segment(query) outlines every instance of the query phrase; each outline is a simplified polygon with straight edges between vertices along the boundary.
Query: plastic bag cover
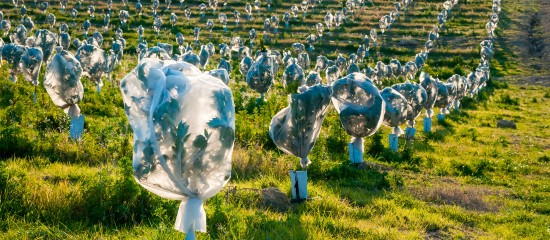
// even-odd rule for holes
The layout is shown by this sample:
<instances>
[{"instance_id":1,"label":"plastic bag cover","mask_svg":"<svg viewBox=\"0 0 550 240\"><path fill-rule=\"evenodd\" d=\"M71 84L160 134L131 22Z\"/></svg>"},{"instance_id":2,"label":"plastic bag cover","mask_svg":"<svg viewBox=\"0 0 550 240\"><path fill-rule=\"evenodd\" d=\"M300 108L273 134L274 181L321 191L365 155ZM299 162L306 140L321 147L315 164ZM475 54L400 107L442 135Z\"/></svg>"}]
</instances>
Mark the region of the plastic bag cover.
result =
<instances>
[{"instance_id":1,"label":"plastic bag cover","mask_svg":"<svg viewBox=\"0 0 550 240\"><path fill-rule=\"evenodd\" d=\"M447 114L449 113L449 109L448 108L453 104L456 94L456 86L452 83L445 83L440 81L436 81L438 88L438 96L436 102L434 106L441 108L443 114Z\"/></svg>"},{"instance_id":2,"label":"plastic bag cover","mask_svg":"<svg viewBox=\"0 0 550 240\"><path fill-rule=\"evenodd\" d=\"M426 90L427 96L427 100L424 106L424 107L427 111L426 116L431 118L433 115L433 109L436 99L437 101L438 90L437 86L436 81L435 79L429 76L429 74L422 72L420 76L420 83L422 87Z\"/></svg>"},{"instance_id":3,"label":"plastic bag cover","mask_svg":"<svg viewBox=\"0 0 550 240\"><path fill-rule=\"evenodd\" d=\"M61 108L72 117L76 117L80 115L80 110L76 104L81 100L82 100L84 91L83 86L80 80L82 73L82 68L79 61L68 51L63 50L59 47L56 54L51 59L47 66L44 84L45 87L54 104Z\"/></svg>"},{"instance_id":4,"label":"plastic bag cover","mask_svg":"<svg viewBox=\"0 0 550 240\"><path fill-rule=\"evenodd\" d=\"M219 68L221 69L217 69L211 70L207 72L208 74L217 78L222 81L225 85L228 85L230 80L229 75L227 70L223 68Z\"/></svg>"},{"instance_id":5,"label":"plastic bag cover","mask_svg":"<svg viewBox=\"0 0 550 240\"><path fill-rule=\"evenodd\" d=\"M333 92L332 101L336 109L339 114L342 125L347 133L351 136L357 138L363 138L372 135L379 129L382 124L383 118L385 111L385 103L378 89L371 80L361 73L354 73L336 81L333 85Z\"/></svg>"},{"instance_id":6,"label":"plastic bag cover","mask_svg":"<svg viewBox=\"0 0 550 240\"><path fill-rule=\"evenodd\" d=\"M326 70L326 75L327 83L330 85L332 85L341 75L339 68L337 66L333 65L334 66L327 67Z\"/></svg>"},{"instance_id":7,"label":"plastic bag cover","mask_svg":"<svg viewBox=\"0 0 550 240\"><path fill-rule=\"evenodd\" d=\"M36 47L42 48L41 49L43 53L43 57L44 61L48 61L52 54L58 38L57 34L45 29L40 29L35 32L35 37L36 39L34 45Z\"/></svg>"},{"instance_id":8,"label":"plastic bag cover","mask_svg":"<svg viewBox=\"0 0 550 240\"><path fill-rule=\"evenodd\" d=\"M1 56L2 58L0 60L5 60L12 66L9 68L10 76L11 74L12 81L15 81L15 77L20 71L19 63L22 57L25 53L27 51L27 47L10 43L3 46L1 50Z\"/></svg>"},{"instance_id":9,"label":"plastic bag cover","mask_svg":"<svg viewBox=\"0 0 550 240\"><path fill-rule=\"evenodd\" d=\"M320 75L319 73L314 71L310 71L306 79L306 85L308 86L312 86L318 84L320 84L322 80Z\"/></svg>"},{"instance_id":10,"label":"plastic bag cover","mask_svg":"<svg viewBox=\"0 0 550 240\"><path fill-rule=\"evenodd\" d=\"M303 70L296 62L296 59L291 59L291 64L288 65L285 70L282 77L283 79L283 84L285 88L294 89L305 84L305 78Z\"/></svg>"},{"instance_id":11,"label":"plastic bag cover","mask_svg":"<svg viewBox=\"0 0 550 240\"><path fill-rule=\"evenodd\" d=\"M262 56L260 56L257 60L249 69L246 77L246 81L250 88L262 94L268 91L273 83L275 73L274 69L275 59L264 52Z\"/></svg>"},{"instance_id":12,"label":"plastic bag cover","mask_svg":"<svg viewBox=\"0 0 550 240\"><path fill-rule=\"evenodd\" d=\"M301 93L293 94L289 95L289 107L283 109L274 116L271 122L269 130L269 134L276 146L286 153L291 154L301 159L301 165L304 169L310 162L307 157L314 145L319 135L324 118L329 106L332 90L330 86L322 85L316 85L312 87L301 87Z\"/></svg>"},{"instance_id":13,"label":"plastic bag cover","mask_svg":"<svg viewBox=\"0 0 550 240\"><path fill-rule=\"evenodd\" d=\"M96 82L99 86L103 86L101 78L106 71L107 65L107 61L105 52L97 46L89 44L85 44L78 49L76 53L76 59L80 61L83 71L82 70L83 75L89 77L91 80Z\"/></svg>"},{"instance_id":14,"label":"plastic bag cover","mask_svg":"<svg viewBox=\"0 0 550 240\"><path fill-rule=\"evenodd\" d=\"M157 58L163 60L169 60L173 58L166 52L166 50L160 47L156 46L153 47L149 48L146 49L146 51L142 51L141 50L140 59L147 58Z\"/></svg>"},{"instance_id":15,"label":"plastic bag cover","mask_svg":"<svg viewBox=\"0 0 550 240\"><path fill-rule=\"evenodd\" d=\"M416 83L411 83L409 81L399 84L393 85L392 88L402 94L407 100L411 107L411 111L408 115L408 127L414 128L415 124L415 120L420 114L426 103L428 99L426 91L423 87Z\"/></svg>"},{"instance_id":16,"label":"plastic bag cover","mask_svg":"<svg viewBox=\"0 0 550 240\"><path fill-rule=\"evenodd\" d=\"M18 45L24 45L27 34L27 30L24 25L18 25L11 34L10 37L9 36L11 42Z\"/></svg>"},{"instance_id":17,"label":"plastic bag cover","mask_svg":"<svg viewBox=\"0 0 550 240\"><path fill-rule=\"evenodd\" d=\"M202 72L189 63L145 58L120 83L126 115L134 132L133 166L135 179L145 188L162 197L181 201L175 227L179 231L187 232L190 230L206 232L206 216L202 205L203 201L215 195L229 180L231 172L231 157L234 143L235 113L232 94L229 88L220 80Z\"/></svg>"},{"instance_id":18,"label":"plastic bag cover","mask_svg":"<svg viewBox=\"0 0 550 240\"><path fill-rule=\"evenodd\" d=\"M36 87L39 83L38 79L40 71L43 58L42 52L40 48L29 48L21 58L20 65L24 76L27 82L31 82Z\"/></svg>"},{"instance_id":19,"label":"plastic bag cover","mask_svg":"<svg viewBox=\"0 0 550 240\"><path fill-rule=\"evenodd\" d=\"M409 117L408 115L412 113L412 108L409 104L406 98L401 94L392 88L387 87L381 91L381 95L386 103L386 109L384 117L384 124L388 126L393 128L393 134L398 136L404 133L400 127Z\"/></svg>"}]
</instances>

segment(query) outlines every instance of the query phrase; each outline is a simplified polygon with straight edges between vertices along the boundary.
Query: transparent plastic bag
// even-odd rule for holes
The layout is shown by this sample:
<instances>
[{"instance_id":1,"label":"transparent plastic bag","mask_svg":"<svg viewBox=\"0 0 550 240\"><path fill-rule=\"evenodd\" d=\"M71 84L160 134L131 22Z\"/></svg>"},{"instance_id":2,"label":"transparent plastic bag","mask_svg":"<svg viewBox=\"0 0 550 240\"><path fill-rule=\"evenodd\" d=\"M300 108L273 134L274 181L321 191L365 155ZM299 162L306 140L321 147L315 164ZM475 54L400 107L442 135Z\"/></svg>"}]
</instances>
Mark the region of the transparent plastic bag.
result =
<instances>
[{"instance_id":1,"label":"transparent plastic bag","mask_svg":"<svg viewBox=\"0 0 550 240\"><path fill-rule=\"evenodd\" d=\"M194 66L188 63L145 58L122 80L120 85L126 114L134 132L134 145L133 164L135 180L146 189L164 198L182 201L178 213L175 226L177 230L189 233L196 231L206 232L206 216L203 206L203 201L216 195L231 177L231 158L235 134L235 112L231 90L221 80L201 72Z\"/></svg>"},{"instance_id":2,"label":"transparent plastic bag","mask_svg":"<svg viewBox=\"0 0 550 240\"><path fill-rule=\"evenodd\" d=\"M82 74L87 77L91 80L95 82L99 87L103 86L102 77L105 73L107 68L107 57L104 51L98 47L94 45L89 44L85 44L78 49L76 53L76 58L80 63L82 67Z\"/></svg>"},{"instance_id":3,"label":"transparent plastic bag","mask_svg":"<svg viewBox=\"0 0 550 240\"><path fill-rule=\"evenodd\" d=\"M378 89L371 80L361 73L353 73L336 81L332 86L333 90L332 102L339 114L341 124L345 130L352 138L349 145L350 159L353 163L358 163L362 162L363 146L363 138L370 136L376 132L380 127L384 118L385 108L385 103Z\"/></svg>"},{"instance_id":4,"label":"transparent plastic bag","mask_svg":"<svg viewBox=\"0 0 550 240\"><path fill-rule=\"evenodd\" d=\"M415 124L415 119L419 116L425 105L428 99L428 96L426 91L421 85L407 81L407 82L399 84L393 85L392 88L397 91L404 96L407 100L411 107L411 113L407 114L408 118L407 117L408 123L408 127L414 128Z\"/></svg>"},{"instance_id":5,"label":"transparent plastic bag","mask_svg":"<svg viewBox=\"0 0 550 240\"><path fill-rule=\"evenodd\" d=\"M57 47L56 49L57 53L52 57L47 66L44 84L47 92L55 105L63 109L72 118L80 116L80 110L77 104L82 100L84 91L83 86L80 80L83 70L79 61L68 51L62 49L62 47Z\"/></svg>"},{"instance_id":6,"label":"transparent plastic bag","mask_svg":"<svg viewBox=\"0 0 550 240\"><path fill-rule=\"evenodd\" d=\"M291 58L293 59L290 59L290 63L286 68L282 76L283 82L284 87L290 92L288 93L295 93L298 88L299 87L305 84L305 78L304 73L301 67L297 64L297 60L295 58Z\"/></svg>"},{"instance_id":7,"label":"transparent plastic bag","mask_svg":"<svg viewBox=\"0 0 550 240\"><path fill-rule=\"evenodd\" d=\"M438 87L436 83L436 80L423 71L420 75L420 84L426 91L427 96L427 100L425 104L424 103L424 108L427 110L426 115L429 118L433 117L434 111L433 113L433 108L438 95Z\"/></svg>"},{"instance_id":8,"label":"transparent plastic bag","mask_svg":"<svg viewBox=\"0 0 550 240\"><path fill-rule=\"evenodd\" d=\"M0 62L4 60L10 65L9 69L10 77L11 81L15 83L17 80L16 75L20 73L21 69L19 65L21 59L27 50L27 47L11 43L3 46L1 52L2 52Z\"/></svg>"},{"instance_id":9,"label":"transparent plastic bag","mask_svg":"<svg viewBox=\"0 0 550 240\"><path fill-rule=\"evenodd\" d=\"M402 124L406 122L411 117L408 115L412 114L412 107L404 96L397 91L390 87L386 87L380 93L386 104L385 105L384 124L392 128L394 133L397 137L404 133L400 126Z\"/></svg>"},{"instance_id":10,"label":"transparent plastic bag","mask_svg":"<svg viewBox=\"0 0 550 240\"><path fill-rule=\"evenodd\" d=\"M36 87L39 83L39 76L42 63L43 59L43 54L41 48L30 47L32 48L28 48L21 58L20 63L21 68L24 77L26 81L31 82Z\"/></svg>"},{"instance_id":11,"label":"transparent plastic bag","mask_svg":"<svg viewBox=\"0 0 550 240\"><path fill-rule=\"evenodd\" d=\"M249 87L256 91L260 93L262 97L269 89L273 83L273 81L276 71L275 67L276 61L274 57L270 56L268 52L264 51L260 57L256 60L248 70L246 77L246 81Z\"/></svg>"},{"instance_id":12,"label":"transparent plastic bag","mask_svg":"<svg viewBox=\"0 0 550 240\"><path fill-rule=\"evenodd\" d=\"M35 38L34 47L37 47L41 49L43 53L43 58L46 63L50 58L53 53L54 49L56 45L56 40L58 39L58 35L48 30L44 29L40 29L35 32Z\"/></svg>"},{"instance_id":13,"label":"transparent plastic bag","mask_svg":"<svg viewBox=\"0 0 550 240\"><path fill-rule=\"evenodd\" d=\"M300 87L299 93L289 95L289 107L283 109L274 116L271 122L269 130L269 134L276 146L287 154L291 154L301 159L300 164L304 169L311 163L307 156L313 147L319 135L324 118L329 106L332 93L332 87L324 85L316 85L309 88L305 86Z\"/></svg>"}]
</instances>

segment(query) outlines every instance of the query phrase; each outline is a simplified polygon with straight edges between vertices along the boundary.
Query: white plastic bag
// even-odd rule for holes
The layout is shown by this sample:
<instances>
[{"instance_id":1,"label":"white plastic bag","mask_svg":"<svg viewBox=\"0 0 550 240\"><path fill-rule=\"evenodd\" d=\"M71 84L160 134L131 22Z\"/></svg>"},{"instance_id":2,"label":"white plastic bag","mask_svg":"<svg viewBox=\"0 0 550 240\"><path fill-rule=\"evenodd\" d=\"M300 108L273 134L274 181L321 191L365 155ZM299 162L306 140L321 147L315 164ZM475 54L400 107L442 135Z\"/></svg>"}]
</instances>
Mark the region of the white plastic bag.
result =
<instances>
[{"instance_id":1,"label":"white plastic bag","mask_svg":"<svg viewBox=\"0 0 550 240\"><path fill-rule=\"evenodd\" d=\"M44 82L45 87L54 104L61 108L72 118L80 116L80 110L77 104L82 100L84 91L83 86L80 80L83 70L79 61L68 51L62 49L62 47L56 47L57 53L52 58L47 65L46 74Z\"/></svg>"},{"instance_id":2,"label":"white plastic bag","mask_svg":"<svg viewBox=\"0 0 550 240\"><path fill-rule=\"evenodd\" d=\"M381 95L385 102L385 107L386 109L384 117L384 124L392 128L393 128L393 134L397 137L404 133L400 126L402 124L406 122L409 118L409 114L412 114L412 108L405 97L397 91L389 87L387 87L381 91Z\"/></svg>"},{"instance_id":3,"label":"white plastic bag","mask_svg":"<svg viewBox=\"0 0 550 240\"><path fill-rule=\"evenodd\" d=\"M20 64L23 75L26 81L31 82L35 87L39 84L38 80L43 59L43 54L41 49L32 47L33 48L28 48L21 58Z\"/></svg>"},{"instance_id":4,"label":"white plastic bag","mask_svg":"<svg viewBox=\"0 0 550 240\"><path fill-rule=\"evenodd\" d=\"M82 67L82 74L87 77L98 85L98 88L104 85L101 79L105 73L107 69L107 57L104 51L98 47L94 45L90 44L85 44L78 49L76 53L76 58L80 63Z\"/></svg>"},{"instance_id":5,"label":"white plastic bag","mask_svg":"<svg viewBox=\"0 0 550 240\"><path fill-rule=\"evenodd\" d=\"M400 84L393 85L392 88L396 90L406 98L408 102L411 107L411 113L407 114L408 118L407 117L408 123L408 127L414 128L415 124L415 119L419 116L427 101L428 97L426 91L423 87L416 83L412 83L408 81Z\"/></svg>"},{"instance_id":6,"label":"white plastic bag","mask_svg":"<svg viewBox=\"0 0 550 240\"><path fill-rule=\"evenodd\" d=\"M291 154L301 159L301 165L304 169L311 163L307 156L313 147L319 135L324 118L329 106L332 93L332 87L324 85L316 85L309 88L305 86L300 87L299 93L289 95L289 107L283 109L274 116L271 122L269 130L269 134L276 146L287 154Z\"/></svg>"},{"instance_id":7,"label":"white plastic bag","mask_svg":"<svg viewBox=\"0 0 550 240\"><path fill-rule=\"evenodd\" d=\"M206 216L203 206L203 201L215 195L229 180L231 173L231 161L235 132L235 113L231 91L222 81L200 71L191 64L169 60L151 59L145 58L120 83L126 115L134 131L134 144L133 165L135 179L146 189L162 197L182 201L176 221L175 228L189 234L195 231L206 232Z\"/></svg>"},{"instance_id":8,"label":"white plastic bag","mask_svg":"<svg viewBox=\"0 0 550 240\"><path fill-rule=\"evenodd\" d=\"M380 127L384 118L385 108L385 103L378 89L371 80L361 73L354 73L336 81L332 86L333 90L332 101L339 115L341 123L345 130L352 138L350 143L348 144L351 163L359 163L363 162L362 158L363 152L363 138L374 134Z\"/></svg>"},{"instance_id":9,"label":"white plastic bag","mask_svg":"<svg viewBox=\"0 0 550 240\"><path fill-rule=\"evenodd\" d=\"M420 85L426 90L427 96L427 100L424 106L424 107L427 111L425 116L429 118L433 117L434 111L433 113L433 108L438 95L438 88L435 79L429 76L429 74L422 72L420 75Z\"/></svg>"}]
</instances>

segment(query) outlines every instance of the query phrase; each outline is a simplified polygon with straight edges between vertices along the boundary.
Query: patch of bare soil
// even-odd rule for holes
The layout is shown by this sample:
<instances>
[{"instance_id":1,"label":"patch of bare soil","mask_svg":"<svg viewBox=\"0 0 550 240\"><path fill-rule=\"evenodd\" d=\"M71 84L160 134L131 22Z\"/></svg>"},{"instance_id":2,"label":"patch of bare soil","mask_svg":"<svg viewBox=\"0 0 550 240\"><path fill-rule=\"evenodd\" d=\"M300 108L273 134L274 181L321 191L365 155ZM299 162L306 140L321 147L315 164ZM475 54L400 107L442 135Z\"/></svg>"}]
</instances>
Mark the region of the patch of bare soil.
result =
<instances>
[{"instance_id":1,"label":"patch of bare soil","mask_svg":"<svg viewBox=\"0 0 550 240\"><path fill-rule=\"evenodd\" d=\"M543 40L543 44L545 47L541 50L542 59L545 64L545 70L550 72L550 1L546 0L539 0L540 4L539 18L540 18L540 35ZM550 75L547 79L547 82L550 81Z\"/></svg>"},{"instance_id":2,"label":"patch of bare soil","mask_svg":"<svg viewBox=\"0 0 550 240\"><path fill-rule=\"evenodd\" d=\"M523 65L522 67L533 74L525 76L514 76L506 77L506 80L518 85L527 85L550 86L550 1L546 0L528 0L525 4L535 3L539 6L528 11L522 12L508 12L511 21L509 26L513 33L504 37L511 50L519 50L520 61Z\"/></svg>"},{"instance_id":3,"label":"patch of bare soil","mask_svg":"<svg viewBox=\"0 0 550 240\"><path fill-rule=\"evenodd\" d=\"M497 78L497 80L505 80L509 82L513 83L516 85L532 85L550 87L550 75L542 75L540 76L535 75L531 76L512 76L501 78Z\"/></svg>"},{"instance_id":4,"label":"patch of bare soil","mask_svg":"<svg viewBox=\"0 0 550 240\"><path fill-rule=\"evenodd\" d=\"M451 177L440 177L425 175L414 175L418 184L409 185L406 189L411 195L420 200L438 205L455 205L471 211L488 212L495 212L499 211L501 205L498 200L495 200L509 195L510 193L504 190L483 186L463 184Z\"/></svg>"},{"instance_id":5,"label":"patch of bare soil","mask_svg":"<svg viewBox=\"0 0 550 240\"><path fill-rule=\"evenodd\" d=\"M451 184L442 184L429 187L410 187L409 190L412 195L421 200L435 204L446 205L452 205L459 206L468 210L487 212L495 212L499 210L498 204L486 201L483 197L490 195L498 195L495 191L487 188L476 186L477 187L467 186L463 186Z\"/></svg>"},{"instance_id":6,"label":"patch of bare soil","mask_svg":"<svg viewBox=\"0 0 550 240\"><path fill-rule=\"evenodd\" d=\"M550 29L548 25L548 18L550 18L550 9L546 8L545 5L549 5L550 6L546 0L545 1L539 0L540 7L537 11L530 14L526 31L526 34L529 45L528 52L527 56L533 60L531 66L534 70L539 71L547 71L549 68L549 64L547 60L548 56L547 56L550 51L550 47L547 47L547 41L545 31L546 30Z\"/></svg>"}]
</instances>

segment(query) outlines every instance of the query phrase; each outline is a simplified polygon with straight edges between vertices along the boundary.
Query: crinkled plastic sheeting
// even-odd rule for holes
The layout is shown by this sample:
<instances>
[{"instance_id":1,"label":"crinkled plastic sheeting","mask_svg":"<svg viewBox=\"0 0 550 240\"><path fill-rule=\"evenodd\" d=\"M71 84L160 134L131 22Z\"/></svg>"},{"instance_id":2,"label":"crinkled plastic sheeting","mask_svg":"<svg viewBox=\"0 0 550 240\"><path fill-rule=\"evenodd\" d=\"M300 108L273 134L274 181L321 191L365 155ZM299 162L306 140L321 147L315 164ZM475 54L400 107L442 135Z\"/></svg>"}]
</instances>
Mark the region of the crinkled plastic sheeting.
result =
<instances>
[{"instance_id":1,"label":"crinkled plastic sheeting","mask_svg":"<svg viewBox=\"0 0 550 240\"><path fill-rule=\"evenodd\" d=\"M195 66L198 68L200 68L202 67L200 63L200 57L196 54L191 51L187 51L182 57L182 60Z\"/></svg>"},{"instance_id":2,"label":"crinkled plastic sheeting","mask_svg":"<svg viewBox=\"0 0 550 240\"><path fill-rule=\"evenodd\" d=\"M237 52L237 56L239 60L240 60L246 56L250 56L250 48L246 46L243 46L239 47L239 48Z\"/></svg>"},{"instance_id":3,"label":"crinkled plastic sheeting","mask_svg":"<svg viewBox=\"0 0 550 240\"><path fill-rule=\"evenodd\" d=\"M309 69L310 61L309 55L305 52L299 54L297 60L298 65L304 70L308 70Z\"/></svg>"},{"instance_id":4,"label":"crinkled plastic sheeting","mask_svg":"<svg viewBox=\"0 0 550 240\"><path fill-rule=\"evenodd\" d=\"M68 51L64 50L60 47L57 47L57 52L48 63L45 76L44 85L50 97L56 106L61 108L72 117L78 117L80 114L80 110L77 104L82 100L84 91L83 86L80 80L83 71L79 61Z\"/></svg>"},{"instance_id":5,"label":"crinkled plastic sheeting","mask_svg":"<svg viewBox=\"0 0 550 240\"><path fill-rule=\"evenodd\" d=\"M372 135L379 129L382 124L383 118L385 111L385 103L380 94L378 89L371 80L361 73L353 73L333 83L333 92L332 101L339 115L341 123L345 130L352 138L349 147L351 161L355 163L362 162L363 146L363 138Z\"/></svg>"},{"instance_id":6,"label":"crinkled plastic sheeting","mask_svg":"<svg viewBox=\"0 0 550 240\"><path fill-rule=\"evenodd\" d=\"M191 64L169 60L151 59L145 58L120 82L125 111L134 133L133 167L135 179L146 189L164 198L182 201L178 213L175 225L177 230L189 233L195 231L206 232L206 216L203 206L203 201L216 195L231 177L231 158L235 134L235 110L231 91L223 82L207 74L201 72Z\"/></svg>"},{"instance_id":7,"label":"crinkled plastic sheeting","mask_svg":"<svg viewBox=\"0 0 550 240\"><path fill-rule=\"evenodd\" d=\"M19 25L18 25L10 35L10 38L9 36L11 43L13 43L19 45L23 45L25 44L25 40L27 37L27 30L25 26L21 24Z\"/></svg>"},{"instance_id":8,"label":"crinkled plastic sheeting","mask_svg":"<svg viewBox=\"0 0 550 240\"><path fill-rule=\"evenodd\" d=\"M171 56L173 55L173 46L171 44L165 43L159 43L161 42L157 43L157 46L163 49Z\"/></svg>"},{"instance_id":9,"label":"crinkled plastic sheeting","mask_svg":"<svg viewBox=\"0 0 550 240\"><path fill-rule=\"evenodd\" d=\"M232 68L230 62L223 58L221 58L219 63L218 65L218 69L224 69L228 72L229 76L232 70Z\"/></svg>"},{"instance_id":10,"label":"crinkled plastic sheeting","mask_svg":"<svg viewBox=\"0 0 550 240\"><path fill-rule=\"evenodd\" d=\"M10 78L12 82L16 82L16 76L20 71L19 63L22 57L25 53L27 51L27 47L11 43L3 46L0 62L1 62L1 60L6 60L11 66L9 69L10 74Z\"/></svg>"},{"instance_id":11,"label":"crinkled plastic sheeting","mask_svg":"<svg viewBox=\"0 0 550 240\"><path fill-rule=\"evenodd\" d=\"M205 45L202 45L199 54L199 60L201 68L202 69L206 68L207 65L209 60L210 54L207 49Z\"/></svg>"},{"instance_id":12,"label":"crinkled plastic sheeting","mask_svg":"<svg viewBox=\"0 0 550 240\"><path fill-rule=\"evenodd\" d=\"M400 84L393 85L392 88L396 90L406 98L408 102L411 107L411 111L408 115L408 127L414 128L415 124L415 120L420 114L426 103L428 99L428 96L426 91L423 87L416 83L412 83L408 81Z\"/></svg>"},{"instance_id":13,"label":"crinkled plastic sheeting","mask_svg":"<svg viewBox=\"0 0 550 240\"><path fill-rule=\"evenodd\" d=\"M103 86L103 81L102 83L101 77L105 74L107 66L107 57L104 51L98 47L94 45L89 44L85 44L78 49L76 53L76 59L81 63L83 75L89 77L93 81L99 86Z\"/></svg>"},{"instance_id":14,"label":"crinkled plastic sheeting","mask_svg":"<svg viewBox=\"0 0 550 240\"><path fill-rule=\"evenodd\" d=\"M326 70L326 76L327 82L330 86L331 85L341 76L341 73L338 67L334 65L333 66L327 67Z\"/></svg>"},{"instance_id":15,"label":"crinkled plastic sheeting","mask_svg":"<svg viewBox=\"0 0 550 240\"><path fill-rule=\"evenodd\" d=\"M449 107L453 104L455 95L456 95L456 88L454 84L450 83L445 83L440 81L436 81L436 83L438 87L438 96L434 106L437 107L441 108L441 113L446 114L450 113L449 112Z\"/></svg>"},{"instance_id":16,"label":"crinkled plastic sheeting","mask_svg":"<svg viewBox=\"0 0 550 240\"><path fill-rule=\"evenodd\" d=\"M438 96L438 88L436 82L436 80L423 71L420 75L420 85L426 90L427 96L427 100L424 106L424 107L427 111L426 116L430 118L433 117L434 111L433 113L433 108Z\"/></svg>"},{"instance_id":17,"label":"crinkled plastic sheeting","mask_svg":"<svg viewBox=\"0 0 550 240\"><path fill-rule=\"evenodd\" d=\"M160 47L156 46L153 47L141 50L140 53L140 60L144 58L157 58L163 60L171 60L172 58L166 51L166 50Z\"/></svg>"},{"instance_id":18,"label":"crinkled plastic sheeting","mask_svg":"<svg viewBox=\"0 0 550 240\"><path fill-rule=\"evenodd\" d=\"M227 70L223 68L221 68L217 69L211 70L207 72L208 74L217 78L222 81L225 85L228 85L230 81L230 78Z\"/></svg>"},{"instance_id":19,"label":"crinkled plastic sheeting","mask_svg":"<svg viewBox=\"0 0 550 240\"><path fill-rule=\"evenodd\" d=\"M447 83L450 83L454 85L456 89L454 97L454 101L453 106L458 110L460 106L460 101L463 97L467 95L469 87L468 81L467 81L466 77L461 76L457 74L456 74L452 76L447 80Z\"/></svg>"},{"instance_id":20,"label":"crinkled plastic sheeting","mask_svg":"<svg viewBox=\"0 0 550 240\"><path fill-rule=\"evenodd\" d=\"M273 80L276 72L275 67L276 61L274 57L270 56L267 52L263 52L261 56L257 60L248 70L246 77L246 81L249 87L258 92L263 96L269 89L273 83Z\"/></svg>"},{"instance_id":21,"label":"crinkled plastic sheeting","mask_svg":"<svg viewBox=\"0 0 550 240\"><path fill-rule=\"evenodd\" d=\"M282 77L283 79L283 84L286 89L291 93L296 92L297 88L305 84L305 78L303 70L301 66L297 64L297 60L294 58L290 60L291 63L287 66L284 72Z\"/></svg>"},{"instance_id":22,"label":"crinkled plastic sheeting","mask_svg":"<svg viewBox=\"0 0 550 240\"><path fill-rule=\"evenodd\" d=\"M252 58L248 56L245 56L241 61L239 67L239 68L241 75L246 76L247 76L249 70L254 62Z\"/></svg>"},{"instance_id":23,"label":"crinkled plastic sheeting","mask_svg":"<svg viewBox=\"0 0 550 240\"><path fill-rule=\"evenodd\" d=\"M306 79L305 84L308 86L312 86L318 84L320 84L322 80L320 75L319 73L314 71L310 71Z\"/></svg>"},{"instance_id":24,"label":"crinkled plastic sheeting","mask_svg":"<svg viewBox=\"0 0 550 240\"><path fill-rule=\"evenodd\" d=\"M71 42L71 38L69 34L65 32L61 32L59 36L58 44L61 46L65 49L69 49Z\"/></svg>"},{"instance_id":25,"label":"crinkled plastic sheeting","mask_svg":"<svg viewBox=\"0 0 550 240\"><path fill-rule=\"evenodd\" d=\"M210 42L210 44L209 42L206 46L206 49L211 57L212 56L214 55L216 51L215 50L214 44Z\"/></svg>"},{"instance_id":26,"label":"crinkled plastic sheeting","mask_svg":"<svg viewBox=\"0 0 550 240\"><path fill-rule=\"evenodd\" d=\"M56 44L56 41L58 37L58 35L48 30L44 29L40 29L35 32L35 37L36 39L34 45L36 47L42 48L41 49L43 53L43 57L44 61L48 61L53 53L54 48Z\"/></svg>"},{"instance_id":27,"label":"crinkled plastic sheeting","mask_svg":"<svg viewBox=\"0 0 550 240\"><path fill-rule=\"evenodd\" d=\"M20 64L23 75L26 81L31 82L35 87L39 84L38 80L43 59L43 54L41 49L32 47L33 48L28 48L21 58Z\"/></svg>"},{"instance_id":28,"label":"crinkled plastic sheeting","mask_svg":"<svg viewBox=\"0 0 550 240\"><path fill-rule=\"evenodd\" d=\"M327 57L320 55L321 56L317 56L316 60L316 64L315 69L317 71L321 71L326 70L326 69L328 66L328 61L329 61Z\"/></svg>"},{"instance_id":29,"label":"crinkled plastic sheeting","mask_svg":"<svg viewBox=\"0 0 550 240\"><path fill-rule=\"evenodd\" d=\"M351 63L348 67L346 71L346 72L348 75L353 73L357 73L361 71L359 67L356 63Z\"/></svg>"},{"instance_id":30,"label":"crinkled plastic sheeting","mask_svg":"<svg viewBox=\"0 0 550 240\"><path fill-rule=\"evenodd\" d=\"M384 117L384 124L388 126L393 128L393 134L399 136L404 133L400 126L403 123L410 118L408 114L412 114L412 108L405 97L397 91L389 87L387 87L381 91L381 95L386 103L385 107L386 109Z\"/></svg>"},{"instance_id":31,"label":"crinkled plastic sheeting","mask_svg":"<svg viewBox=\"0 0 550 240\"><path fill-rule=\"evenodd\" d=\"M303 52L304 50L305 52L305 46L301 43L293 43L292 45L293 51L294 49L295 54L299 54Z\"/></svg>"},{"instance_id":32,"label":"crinkled plastic sheeting","mask_svg":"<svg viewBox=\"0 0 550 240\"><path fill-rule=\"evenodd\" d=\"M304 169L311 163L307 156L313 147L319 135L324 118L329 106L332 93L332 87L324 85L316 85L311 87L302 86L298 94L291 94L289 97L289 107L283 109L274 116L271 122L269 130L269 135L277 147L288 154L291 154L301 159L300 164Z\"/></svg>"}]
</instances>

